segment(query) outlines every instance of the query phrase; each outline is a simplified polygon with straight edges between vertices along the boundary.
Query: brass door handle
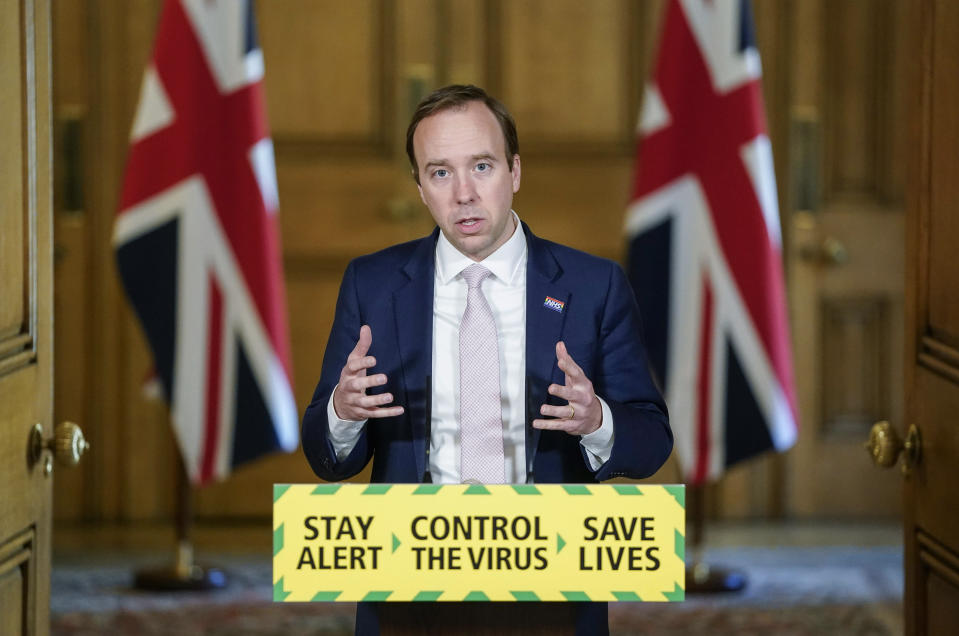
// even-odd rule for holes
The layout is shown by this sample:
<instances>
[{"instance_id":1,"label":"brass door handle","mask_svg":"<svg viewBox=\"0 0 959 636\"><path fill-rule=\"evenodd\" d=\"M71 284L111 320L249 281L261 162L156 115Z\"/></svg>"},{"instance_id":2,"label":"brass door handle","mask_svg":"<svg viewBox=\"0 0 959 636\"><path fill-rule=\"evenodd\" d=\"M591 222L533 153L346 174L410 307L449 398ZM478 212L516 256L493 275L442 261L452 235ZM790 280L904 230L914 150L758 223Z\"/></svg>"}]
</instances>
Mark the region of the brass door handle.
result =
<instances>
[{"instance_id":1,"label":"brass door handle","mask_svg":"<svg viewBox=\"0 0 959 636\"><path fill-rule=\"evenodd\" d=\"M52 472L54 458L61 466L70 467L77 465L84 455L90 449L90 445L85 438L81 427L73 422L65 421L57 426L52 437L48 440L43 439L43 426L39 423L34 424L31 432L30 447L30 454L31 464L44 459L44 474L48 475ZM50 451L45 456L44 451Z\"/></svg>"},{"instance_id":2,"label":"brass door handle","mask_svg":"<svg viewBox=\"0 0 959 636\"><path fill-rule=\"evenodd\" d=\"M799 249L799 254L802 259L809 262L818 263L829 265L842 265L848 262L849 258L848 250L843 242L837 238L832 236L828 236L818 245L812 244L802 245Z\"/></svg>"},{"instance_id":3,"label":"brass door handle","mask_svg":"<svg viewBox=\"0 0 959 636\"><path fill-rule=\"evenodd\" d=\"M895 430L888 421L881 421L874 424L870 432L869 439L864 445L877 466L883 468L890 468L895 465L901 454L903 458L901 469L903 475L908 476L913 468L917 465L921 457L921 440L919 430L914 424L909 427L905 442L903 442Z\"/></svg>"}]
</instances>

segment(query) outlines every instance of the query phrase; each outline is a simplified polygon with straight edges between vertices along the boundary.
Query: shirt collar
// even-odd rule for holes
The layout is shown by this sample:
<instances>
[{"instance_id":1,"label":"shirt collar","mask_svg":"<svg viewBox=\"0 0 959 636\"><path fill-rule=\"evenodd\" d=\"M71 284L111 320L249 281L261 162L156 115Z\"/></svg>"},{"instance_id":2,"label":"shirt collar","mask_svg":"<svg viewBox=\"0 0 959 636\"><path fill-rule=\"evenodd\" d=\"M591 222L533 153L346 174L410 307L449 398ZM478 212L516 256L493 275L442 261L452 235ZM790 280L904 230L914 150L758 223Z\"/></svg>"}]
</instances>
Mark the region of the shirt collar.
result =
<instances>
[{"instance_id":1,"label":"shirt collar","mask_svg":"<svg viewBox=\"0 0 959 636\"><path fill-rule=\"evenodd\" d=\"M511 237L501 246L480 263L492 272L497 279L510 286L517 284L522 274L522 265L526 262L527 242L518 215L511 211L516 226ZM464 255L440 232L436 249L436 274L441 284L447 284L475 261Z\"/></svg>"}]
</instances>

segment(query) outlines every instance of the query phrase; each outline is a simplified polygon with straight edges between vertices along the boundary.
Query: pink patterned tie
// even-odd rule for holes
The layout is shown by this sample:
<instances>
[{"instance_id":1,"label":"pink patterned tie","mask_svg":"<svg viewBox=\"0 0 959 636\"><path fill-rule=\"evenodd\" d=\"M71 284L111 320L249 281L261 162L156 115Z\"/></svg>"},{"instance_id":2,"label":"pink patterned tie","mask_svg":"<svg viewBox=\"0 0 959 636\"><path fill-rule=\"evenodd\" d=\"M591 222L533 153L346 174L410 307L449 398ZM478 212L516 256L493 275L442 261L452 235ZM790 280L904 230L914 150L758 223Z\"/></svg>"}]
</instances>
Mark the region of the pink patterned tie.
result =
<instances>
[{"instance_id":1,"label":"pink patterned tie","mask_svg":"<svg viewBox=\"0 0 959 636\"><path fill-rule=\"evenodd\" d=\"M506 483L497 332L491 309L481 289L482 281L492 273L480 264L472 264L461 273L468 285L467 305L460 326L459 346L460 360L460 396L461 480L465 483Z\"/></svg>"}]
</instances>

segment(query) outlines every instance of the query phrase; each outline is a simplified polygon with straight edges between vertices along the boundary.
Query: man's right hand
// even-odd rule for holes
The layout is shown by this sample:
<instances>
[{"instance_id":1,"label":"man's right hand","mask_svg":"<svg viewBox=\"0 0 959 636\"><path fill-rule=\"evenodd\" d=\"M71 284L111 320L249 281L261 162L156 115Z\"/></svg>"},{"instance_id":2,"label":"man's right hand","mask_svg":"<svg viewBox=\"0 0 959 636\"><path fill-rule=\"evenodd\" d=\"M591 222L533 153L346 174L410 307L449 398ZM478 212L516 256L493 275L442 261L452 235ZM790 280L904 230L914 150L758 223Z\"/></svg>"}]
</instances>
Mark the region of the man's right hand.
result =
<instances>
[{"instance_id":1,"label":"man's right hand","mask_svg":"<svg viewBox=\"0 0 959 636\"><path fill-rule=\"evenodd\" d=\"M380 386L387 384L386 374L367 375L367 370L376 365L375 357L366 355L372 343L371 328L367 325L362 325L360 332L359 339L341 372L339 383L333 394L333 405L336 415L342 419L356 421L372 418L394 417L402 414L404 410L403 406L383 407L393 401L392 394L367 395L366 390L371 387Z\"/></svg>"}]
</instances>

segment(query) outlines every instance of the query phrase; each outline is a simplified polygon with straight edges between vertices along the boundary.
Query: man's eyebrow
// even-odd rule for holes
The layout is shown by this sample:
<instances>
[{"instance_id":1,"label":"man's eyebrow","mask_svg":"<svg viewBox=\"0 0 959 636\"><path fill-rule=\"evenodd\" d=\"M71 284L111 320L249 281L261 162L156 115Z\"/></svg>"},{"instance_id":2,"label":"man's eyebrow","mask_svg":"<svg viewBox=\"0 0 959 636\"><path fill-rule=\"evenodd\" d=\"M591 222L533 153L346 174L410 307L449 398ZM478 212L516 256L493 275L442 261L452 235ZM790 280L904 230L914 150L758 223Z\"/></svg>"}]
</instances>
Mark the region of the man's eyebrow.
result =
<instances>
[{"instance_id":1,"label":"man's eyebrow","mask_svg":"<svg viewBox=\"0 0 959 636\"><path fill-rule=\"evenodd\" d=\"M444 167L450 165L450 160L443 158L431 159L424 164L424 169L434 167ZM492 153L485 152L470 156L471 161L474 162L482 160L484 161L495 162L497 161L496 157Z\"/></svg>"}]
</instances>

